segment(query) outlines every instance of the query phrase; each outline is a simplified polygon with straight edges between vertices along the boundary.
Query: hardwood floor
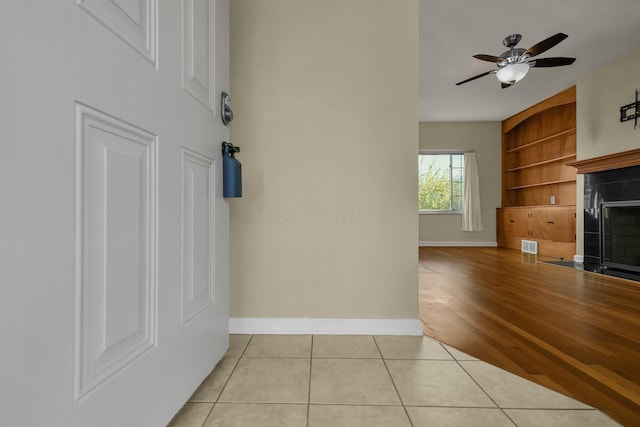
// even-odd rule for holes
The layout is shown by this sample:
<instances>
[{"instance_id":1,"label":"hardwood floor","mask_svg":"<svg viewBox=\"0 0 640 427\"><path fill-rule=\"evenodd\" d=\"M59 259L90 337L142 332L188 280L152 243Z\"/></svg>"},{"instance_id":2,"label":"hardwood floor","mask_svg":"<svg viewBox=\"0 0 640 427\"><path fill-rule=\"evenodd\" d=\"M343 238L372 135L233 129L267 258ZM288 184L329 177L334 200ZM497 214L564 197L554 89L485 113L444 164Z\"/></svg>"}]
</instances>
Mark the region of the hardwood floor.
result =
<instances>
[{"instance_id":1,"label":"hardwood floor","mask_svg":"<svg viewBox=\"0 0 640 427\"><path fill-rule=\"evenodd\" d=\"M419 252L420 284L420 314L425 334L471 355L597 408L625 426L640 426L640 283L543 263L541 258L509 249L495 248L450 248L422 247Z\"/></svg>"}]
</instances>

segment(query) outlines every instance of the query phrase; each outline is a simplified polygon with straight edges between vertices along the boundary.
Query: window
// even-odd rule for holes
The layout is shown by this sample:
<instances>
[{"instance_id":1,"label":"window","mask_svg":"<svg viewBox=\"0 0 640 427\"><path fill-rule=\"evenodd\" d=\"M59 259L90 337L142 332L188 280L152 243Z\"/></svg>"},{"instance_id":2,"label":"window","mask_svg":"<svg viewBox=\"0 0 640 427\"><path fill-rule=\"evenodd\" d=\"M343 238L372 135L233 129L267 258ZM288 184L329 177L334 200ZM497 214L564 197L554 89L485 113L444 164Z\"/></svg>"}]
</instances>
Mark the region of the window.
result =
<instances>
[{"instance_id":1,"label":"window","mask_svg":"<svg viewBox=\"0 0 640 427\"><path fill-rule=\"evenodd\" d=\"M464 154L450 152L446 153L420 152L418 157L419 175L419 191L418 196L420 212L461 212L463 203L464 158Z\"/></svg>"}]
</instances>

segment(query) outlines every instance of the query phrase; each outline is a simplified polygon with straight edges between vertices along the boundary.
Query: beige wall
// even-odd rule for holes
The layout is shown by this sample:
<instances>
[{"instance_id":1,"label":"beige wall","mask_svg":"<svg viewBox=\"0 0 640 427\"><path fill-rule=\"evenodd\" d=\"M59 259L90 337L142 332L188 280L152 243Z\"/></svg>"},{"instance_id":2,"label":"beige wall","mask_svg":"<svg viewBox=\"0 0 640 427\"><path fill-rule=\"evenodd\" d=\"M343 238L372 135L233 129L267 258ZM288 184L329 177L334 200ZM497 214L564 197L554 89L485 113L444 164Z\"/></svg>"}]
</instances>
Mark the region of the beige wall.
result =
<instances>
[{"instance_id":1,"label":"beige wall","mask_svg":"<svg viewBox=\"0 0 640 427\"><path fill-rule=\"evenodd\" d=\"M577 159L582 160L623 151L640 148L640 129L634 131L633 122L620 123L619 118L619 108L634 101L636 88L640 89L638 78L640 74L640 50L579 79L577 83ZM577 214L577 236L576 245L578 254L584 254L583 247L583 215ZM577 183L577 199L576 208L578 213L583 212L584 208L584 182L580 174Z\"/></svg>"},{"instance_id":2,"label":"beige wall","mask_svg":"<svg viewBox=\"0 0 640 427\"><path fill-rule=\"evenodd\" d=\"M462 232L461 227L461 214L421 214L419 218L419 242L457 242L461 244L473 242L477 244L488 242L496 243L496 224L495 209L501 206L501 122L449 122L427 123L422 122L419 128L419 149L424 150L473 150L477 153L478 173L480 185L482 216L484 230L480 232Z\"/></svg>"},{"instance_id":3,"label":"beige wall","mask_svg":"<svg viewBox=\"0 0 640 427\"><path fill-rule=\"evenodd\" d=\"M385 0L235 0L231 2L231 95L236 118L231 127L232 142L243 149L237 157L243 162L244 198L231 201L231 317L340 318L417 318L417 176L416 155L418 143L418 0L392 2Z\"/></svg>"}]
</instances>

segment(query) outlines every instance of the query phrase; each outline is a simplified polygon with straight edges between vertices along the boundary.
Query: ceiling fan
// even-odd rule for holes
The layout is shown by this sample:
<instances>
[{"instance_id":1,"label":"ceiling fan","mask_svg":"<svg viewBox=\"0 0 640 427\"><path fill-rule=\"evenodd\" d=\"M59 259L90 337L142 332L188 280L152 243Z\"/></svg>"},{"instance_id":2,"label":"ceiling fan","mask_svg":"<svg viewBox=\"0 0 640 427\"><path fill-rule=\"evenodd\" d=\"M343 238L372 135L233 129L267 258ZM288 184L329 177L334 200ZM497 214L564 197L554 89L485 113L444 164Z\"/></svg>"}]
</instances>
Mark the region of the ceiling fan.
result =
<instances>
[{"instance_id":1,"label":"ceiling fan","mask_svg":"<svg viewBox=\"0 0 640 427\"><path fill-rule=\"evenodd\" d=\"M570 65L576 60L575 58L559 57L555 57L536 59L530 59L550 49L568 37L565 33L558 33L536 44L528 49L518 48L515 47L520 41L522 37L520 34L513 34L506 37L501 43L510 50L503 53L499 56L480 54L474 55L474 58L481 60L495 63L498 68L475 76L455 84L460 85L490 74L495 74L500 82L503 89L511 86L520 80L525 77L531 67L553 67Z\"/></svg>"}]
</instances>

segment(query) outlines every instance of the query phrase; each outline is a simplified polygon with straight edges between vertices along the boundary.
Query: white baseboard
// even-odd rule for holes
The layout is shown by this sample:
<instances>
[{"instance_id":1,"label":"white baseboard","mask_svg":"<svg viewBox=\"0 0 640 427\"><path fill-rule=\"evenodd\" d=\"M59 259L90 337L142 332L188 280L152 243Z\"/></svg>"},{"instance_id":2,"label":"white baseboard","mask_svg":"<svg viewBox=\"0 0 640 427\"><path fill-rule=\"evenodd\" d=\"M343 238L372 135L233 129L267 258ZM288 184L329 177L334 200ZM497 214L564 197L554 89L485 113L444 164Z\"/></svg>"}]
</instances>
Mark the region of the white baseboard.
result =
<instances>
[{"instance_id":1,"label":"white baseboard","mask_svg":"<svg viewBox=\"0 0 640 427\"><path fill-rule=\"evenodd\" d=\"M584 262L584 256L582 255L574 255L574 259L573 257L574 262L581 264Z\"/></svg>"},{"instance_id":2,"label":"white baseboard","mask_svg":"<svg viewBox=\"0 0 640 427\"><path fill-rule=\"evenodd\" d=\"M418 246L425 247L496 247L498 246L496 241L420 241Z\"/></svg>"},{"instance_id":3,"label":"white baseboard","mask_svg":"<svg viewBox=\"0 0 640 427\"><path fill-rule=\"evenodd\" d=\"M420 319L325 319L319 318L315 319L303 318L229 318L229 332L235 334L305 334L328 335L400 335L423 336L423 327Z\"/></svg>"}]
</instances>

